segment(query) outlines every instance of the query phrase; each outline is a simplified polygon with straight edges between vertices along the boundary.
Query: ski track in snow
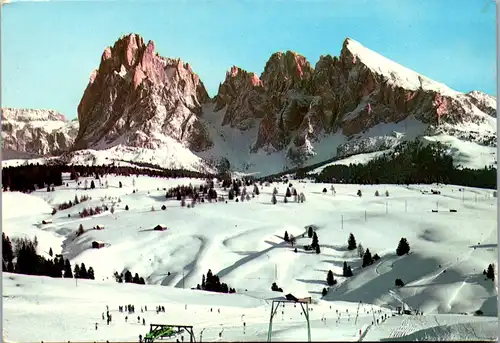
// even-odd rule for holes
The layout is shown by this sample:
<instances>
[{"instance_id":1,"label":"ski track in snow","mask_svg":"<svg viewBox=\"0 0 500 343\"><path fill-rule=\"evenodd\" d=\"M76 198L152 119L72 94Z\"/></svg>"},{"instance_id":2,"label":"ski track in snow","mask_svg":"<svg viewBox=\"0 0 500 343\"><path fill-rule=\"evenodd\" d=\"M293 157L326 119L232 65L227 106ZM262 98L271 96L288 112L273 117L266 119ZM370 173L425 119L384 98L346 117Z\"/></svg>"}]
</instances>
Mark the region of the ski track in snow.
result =
<instances>
[{"instance_id":1,"label":"ski track in snow","mask_svg":"<svg viewBox=\"0 0 500 343\"><path fill-rule=\"evenodd\" d=\"M283 203L284 184L276 184L260 189L262 193L249 201L239 202L198 204L193 208L182 208L176 200L166 200L164 188L191 183L197 187L205 180L185 179L169 180L139 176L132 187L131 177L107 176L110 187L91 190L78 189L65 177L70 186L57 187L55 192L37 191L30 195L4 192L4 230L11 238L38 235L39 253L45 256L50 248L70 259L72 264L83 262L95 269L96 281L57 279L4 273L4 329L6 338L11 341L136 340L140 332L143 336L149 327L123 321L126 314L116 312L117 306L132 302L136 307L136 314L145 318L147 323L187 323L194 326L197 337L204 327L203 340L266 340L271 299L284 295L270 290L272 282L298 297L312 297L311 324L313 340L340 340L345 341L395 339L422 335L426 337L489 337L491 328L482 321L496 319L496 313L486 311L483 318L453 314L455 300L460 299L459 311L473 313L484 300L496 297L496 288L479 274L496 256L496 207L490 190L468 189L465 194L459 193L456 186L440 186L443 196L424 195L420 191L438 187L434 185L413 185L409 188L395 185L335 185L337 194L322 194L321 190L331 185L292 182L306 197L305 204ZM283 314L278 314L273 324L273 340L306 340L305 321L298 307L287 303ZM236 290L237 294L228 295L192 290L209 269ZM363 246L380 255L381 261L363 269L356 253L345 249L347 238L351 231ZM148 286L120 284L113 281L112 274L125 269L144 277ZM85 207L115 202L115 215L106 212L98 216L79 218L76 214ZM75 195L90 194L92 199L51 216L51 206L73 199ZM311 224L318 233L321 254L303 251L302 246L311 243L304 231ZM394 305L402 303L407 307L423 309L429 315L392 317ZM396 257L394 251L400 237L407 237L411 247L410 255ZM338 283L330 288L326 297L321 297L328 270L332 270ZM407 270L413 271L405 287L394 289L394 279ZM106 303L114 312L113 324L108 327L100 318ZM429 214L437 200L443 207L458 208L458 213ZM281 238L285 231L297 238L297 253ZM341 276L343 260L353 266L354 276L348 279ZM389 317L378 325L373 325L372 303L375 310ZM99 250L88 247L93 240L102 240L107 246ZM274 187L278 188L278 204L270 205L271 194ZM87 231L79 238L73 238L74 232L81 223ZM354 318L359 301L364 302L356 326ZM165 304L167 312L156 314L153 309L158 304ZM151 229L160 222L169 228L160 232ZM389 197L374 197L375 190L391 193ZM41 225L41 219L53 218L53 224ZM148 305L149 312L138 313L138 307ZM87 230L98 224L104 225L105 230ZM344 301L353 291L358 295L352 300ZM242 316L247 324L245 334L242 329ZM431 286L437 280L442 283L439 288ZM355 196L358 189L362 189L363 197ZM479 275L476 283L466 282ZM114 187L121 180L124 188ZM164 211L159 210L163 203L168 208ZM228 195L217 187L219 195ZM223 327L223 337L217 337Z\"/></svg>"}]
</instances>

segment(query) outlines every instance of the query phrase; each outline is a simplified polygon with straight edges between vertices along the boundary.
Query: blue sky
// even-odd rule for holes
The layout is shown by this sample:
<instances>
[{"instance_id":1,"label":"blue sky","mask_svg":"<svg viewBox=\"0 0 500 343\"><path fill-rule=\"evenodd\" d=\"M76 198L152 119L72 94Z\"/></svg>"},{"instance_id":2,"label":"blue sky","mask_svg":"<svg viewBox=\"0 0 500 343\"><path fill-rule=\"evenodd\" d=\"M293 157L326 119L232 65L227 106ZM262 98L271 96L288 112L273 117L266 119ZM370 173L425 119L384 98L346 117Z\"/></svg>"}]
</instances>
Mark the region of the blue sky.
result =
<instances>
[{"instance_id":1,"label":"blue sky","mask_svg":"<svg viewBox=\"0 0 500 343\"><path fill-rule=\"evenodd\" d=\"M13 1L2 6L2 48L1 55L2 107L53 108L71 118L76 117L78 105L92 70L98 67L101 55L106 46L111 45L122 35L133 32L155 42L157 51L163 56L178 57L189 63L200 76L211 96L216 94L219 83L224 80L226 70L234 64L260 74L271 54L277 51L292 50L304 55L313 66L322 54L338 55L345 37L351 37L369 48L410 68L460 91L468 92L474 88L496 96L496 65L495 4L493 0L251 0L120 1Z\"/></svg>"}]
</instances>

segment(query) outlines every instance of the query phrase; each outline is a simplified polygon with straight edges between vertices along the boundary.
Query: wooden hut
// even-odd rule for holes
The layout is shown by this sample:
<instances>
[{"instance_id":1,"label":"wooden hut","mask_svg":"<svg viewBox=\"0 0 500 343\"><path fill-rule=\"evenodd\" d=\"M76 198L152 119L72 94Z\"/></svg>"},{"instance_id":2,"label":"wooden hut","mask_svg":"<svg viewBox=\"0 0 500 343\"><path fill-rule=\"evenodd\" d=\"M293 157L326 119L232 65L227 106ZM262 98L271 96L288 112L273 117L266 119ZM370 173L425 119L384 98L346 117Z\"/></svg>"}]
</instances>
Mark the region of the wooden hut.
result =
<instances>
[{"instance_id":1,"label":"wooden hut","mask_svg":"<svg viewBox=\"0 0 500 343\"><path fill-rule=\"evenodd\" d=\"M52 223L52 220L50 219L44 219L46 220L42 220L42 224L48 224Z\"/></svg>"},{"instance_id":2,"label":"wooden hut","mask_svg":"<svg viewBox=\"0 0 500 343\"><path fill-rule=\"evenodd\" d=\"M103 248L105 245L105 243L100 241L93 241L92 244L92 248L97 249Z\"/></svg>"},{"instance_id":3,"label":"wooden hut","mask_svg":"<svg viewBox=\"0 0 500 343\"><path fill-rule=\"evenodd\" d=\"M159 225L155 226L153 230L156 231L164 231L168 229L167 226L161 224L157 224Z\"/></svg>"}]
</instances>

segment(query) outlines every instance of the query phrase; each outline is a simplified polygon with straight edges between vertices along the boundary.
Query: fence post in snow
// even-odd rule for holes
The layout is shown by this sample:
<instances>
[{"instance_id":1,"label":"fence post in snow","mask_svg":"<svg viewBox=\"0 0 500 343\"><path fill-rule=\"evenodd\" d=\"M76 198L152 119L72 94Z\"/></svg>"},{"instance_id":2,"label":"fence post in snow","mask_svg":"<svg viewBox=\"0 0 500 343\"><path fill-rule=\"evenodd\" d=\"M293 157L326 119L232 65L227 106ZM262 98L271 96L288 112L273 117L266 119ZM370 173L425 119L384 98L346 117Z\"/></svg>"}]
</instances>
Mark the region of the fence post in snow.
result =
<instances>
[{"instance_id":1,"label":"fence post in snow","mask_svg":"<svg viewBox=\"0 0 500 343\"><path fill-rule=\"evenodd\" d=\"M341 215L341 228L343 231L343 215Z\"/></svg>"},{"instance_id":2,"label":"fence post in snow","mask_svg":"<svg viewBox=\"0 0 500 343\"><path fill-rule=\"evenodd\" d=\"M385 204L386 206L386 214L388 214L388 202L387 200Z\"/></svg>"},{"instance_id":3,"label":"fence post in snow","mask_svg":"<svg viewBox=\"0 0 500 343\"><path fill-rule=\"evenodd\" d=\"M364 218L365 216L365 222L367 219L367 211L365 208Z\"/></svg>"}]
</instances>

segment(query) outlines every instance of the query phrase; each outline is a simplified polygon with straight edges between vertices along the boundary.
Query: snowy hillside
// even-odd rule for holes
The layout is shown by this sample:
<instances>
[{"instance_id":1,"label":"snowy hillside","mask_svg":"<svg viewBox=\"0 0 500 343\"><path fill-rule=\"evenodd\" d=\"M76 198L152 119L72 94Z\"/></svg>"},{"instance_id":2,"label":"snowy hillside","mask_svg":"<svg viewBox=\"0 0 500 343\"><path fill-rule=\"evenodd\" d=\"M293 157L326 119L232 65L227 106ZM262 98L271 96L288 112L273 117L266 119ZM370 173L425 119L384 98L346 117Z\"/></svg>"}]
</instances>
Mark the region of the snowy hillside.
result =
<instances>
[{"instance_id":1,"label":"snowy hillside","mask_svg":"<svg viewBox=\"0 0 500 343\"><path fill-rule=\"evenodd\" d=\"M347 49L358 59L374 72L387 78L391 82L400 87L410 90L420 90L418 89L433 91L446 95L455 96L462 93L453 90L447 86L424 76L389 59L367 48L360 43L352 39L348 38L346 41Z\"/></svg>"},{"instance_id":2,"label":"snowy hillside","mask_svg":"<svg viewBox=\"0 0 500 343\"><path fill-rule=\"evenodd\" d=\"M152 164L161 168L174 169L181 169L204 172L215 172L215 168L194 154L180 143L166 137L170 144L158 149L151 149L118 145L108 149L102 150L96 150L90 149L80 150L65 154L59 157L54 157L27 159L14 159L2 161L2 166L6 167L13 166L18 166L29 163L38 163L43 164L49 161L64 161L65 164L72 165L112 165L130 166L135 162Z\"/></svg>"},{"instance_id":3,"label":"snowy hillside","mask_svg":"<svg viewBox=\"0 0 500 343\"><path fill-rule=\"evenodd\" d=\"M496 200L492 191L452 186L335 185L336 195L332 194L329 185L294 182L294 187L305 195L305 203L283 202L286 186L281 184L260 187L260 194L242 202L199 203L193 208L181 207L179 201L166 199L164 189L181 184L201 185L203 180L105 176L110 187L84 191L65 175L64 185L51 192L41 190L28 195L10 192L3 192L3 231L12 238L37 235L39 243L39 254L47 255L49 249L62 254L74 264L83 262L94 267L96 280L68 280L3 273L4 329L6 338L11 341L50 341L137 340L140 334L145 335L151 323L193 325L197 340L202 333L204 340L266 340L271 299L291 293L298 297L312 297L311 328L313 340L334 340L357 341L360 337L367 340L408 339L493 339L497 331L496 283L485 279L482 271L497 260ZM288 304L278 314L273 325L273 340L307 340L305 323L298 306ZM209 269L230 287L236 288L236 294L222 294L193 290ZM353 233L357 241L382 259L363 269L357 253L346 249L348 234ZM112 276L115 271L122 273L125 269L144 277L147 285L117 284ZM90 200L50 216L52 207L74 198L75 194L92 196ZM77 214L86 207L104 204L115 207L114 215L107 211L99 215L82 219ZM303 246L312 243L305 233L308 226L314 226L321 249L320 254L304 250ZM399 257L394 253L401 237L406 237L411 247L410 254ZM391 316L402 303L408 309L423 311L423 316ZM118 305L134 304L137 311L125 320L126 313L118 313ZM285 231L297 238L297 253L283 238ZM342 277L342 265L345 260L351 267L355 276L349 278ZM330 288L326 283L327 270L332 270L338 283ZM108 304L113 320L109 327L101 317ZM270 204L273 186L278 189L277 205ZM91 249L91 241L101 241L106 245L100 249ZM75 232L81 223L87 232L76 238ZM285 293L273 292L269 289L274 281ZM157 314L154 308L159 305L165 306L167 312ZM153 231L157 224L168 226L167 231ZM396 278L404 280L405 287L394 287ZM51 218L54 222L42 226L41 220ZM440 190L440 195L429 194L431 188ZM226 196L226 192L217 186L217 194ZM482 310L484 317L472 316L478 310ZM97 225L104 225L104 230L91 230ZM327 296L321 294L323 287L329 288ZM148 312L139 311L142 306L148 306ZM355 314L361 301L358 320ZM355 196L359 188L363 197ZM117 188L120 180L124 188ZM374 196L377 189L382 196Z\"/></svg>"}]
</instances>

